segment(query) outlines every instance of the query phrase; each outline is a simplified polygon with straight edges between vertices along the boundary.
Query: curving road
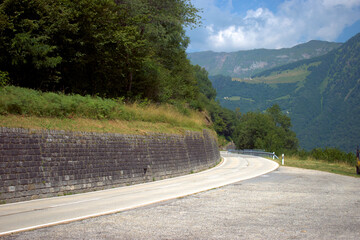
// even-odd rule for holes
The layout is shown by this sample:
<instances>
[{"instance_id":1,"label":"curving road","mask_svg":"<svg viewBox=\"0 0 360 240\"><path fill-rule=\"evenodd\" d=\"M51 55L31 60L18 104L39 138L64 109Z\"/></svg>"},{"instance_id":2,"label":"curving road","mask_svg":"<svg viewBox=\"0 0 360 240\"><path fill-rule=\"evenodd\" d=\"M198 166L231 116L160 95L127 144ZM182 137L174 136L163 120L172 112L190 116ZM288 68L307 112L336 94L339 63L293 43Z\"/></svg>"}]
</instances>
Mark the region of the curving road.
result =
<instances>
[{"instance_id":1,"label":"curving road","mask_svg":"<svg viewBox=\"0 0 360 240\"><path fill-rule=\"evenodd\" d=\"M222 156L224 160L219 166L203 172L165 180L131 186L88 193L61 197L57 197L3 205L0 206L0 236L23 231L94 217L118 212L163 201L177 198L219 187L259 176L270 172L278 168L278 164L272 161L262 158L250 156L244 156L222 152Z\"/></svg>"}]
</instances>

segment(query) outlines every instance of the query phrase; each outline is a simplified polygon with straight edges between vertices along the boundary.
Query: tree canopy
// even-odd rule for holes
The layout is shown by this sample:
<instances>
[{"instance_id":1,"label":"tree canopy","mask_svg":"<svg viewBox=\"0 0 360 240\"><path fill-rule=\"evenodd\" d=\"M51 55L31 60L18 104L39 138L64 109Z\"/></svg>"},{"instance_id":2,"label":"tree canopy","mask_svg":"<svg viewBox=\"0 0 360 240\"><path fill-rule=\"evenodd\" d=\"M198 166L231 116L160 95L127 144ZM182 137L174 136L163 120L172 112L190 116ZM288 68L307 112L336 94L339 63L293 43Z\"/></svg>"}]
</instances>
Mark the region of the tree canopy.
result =
<instances>
[{"instance_id":1,"label":"tree canopy","mask_svg":"<svg viewBox=\"0 0 360 240\"><path fill-rule=\"evenodd\" d=\"M238 149L262 149L273 152L296 151L298 147L298 141L294 132L290 130L291 124L290 118L283 113L278 105L274 105L267 109L265 113L255 112L249 112L241 116L234 133L234 141Z\"/></svg>"},{"instance_id":2,"label":"tree canopy","mask_svg":"<svg viewBox=\"0 0 360 240\"><path fill-rule=\"evenodd\" d=\"M185 50L190 40L185 36L184 26L198 26L200 19L198 13L189 0L166 0L160 1L140 0L5 0L0 2L0 71L8 73L12 84L47 91L58 91L114 97L125 96L129 98L139 97L146 98L156 101L169 101L173 99L183 99L190 100L197 97L194 88L196 81L193 69L186 57Z\"/></svg>"}]
</instances>

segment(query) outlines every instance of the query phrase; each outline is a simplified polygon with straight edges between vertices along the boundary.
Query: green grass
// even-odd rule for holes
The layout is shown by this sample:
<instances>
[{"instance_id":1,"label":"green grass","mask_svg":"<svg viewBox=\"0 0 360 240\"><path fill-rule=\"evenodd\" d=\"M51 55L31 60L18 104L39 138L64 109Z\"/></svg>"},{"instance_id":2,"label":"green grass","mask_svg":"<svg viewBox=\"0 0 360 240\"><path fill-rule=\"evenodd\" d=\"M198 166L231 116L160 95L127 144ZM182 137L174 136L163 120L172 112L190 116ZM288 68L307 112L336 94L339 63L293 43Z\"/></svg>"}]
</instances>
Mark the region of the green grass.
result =
<instances>
[{"instance_id":1,"label":"green grass","mask_svg":"<svg viewBox=\"0 0 360 240\"><path fill-rule=\"evenodd\" d=\"M278 101L282 100L286 100L290 99L291 96L289 95L285 95L287 96L283 96L272 100L267 100L267 102Z\"/></svg>"},{"instance_id":2,"label":"green grass","mask_svg":"<svg viewBox=\"0 0 360 240\"><path fill-rule=\"evenodd\" d=\"M296 70L292 70L278 73L263 77L257 77L250 79L243 79L233 78L233 81L237 81L249 83L265 83L269 84L288 83L292 83L301 81L305 80L305 79L309 73L307 70L297 69Z\"/></svg>"},{"instance_id":3,"label":"green grass","mask_svg":"<svg viewBox=\"0 0 360 240\"><path fill-rule=\"evenodd\" d=\"M285 156L284 161L285 162L284 166L287 166L300 168L309 169L327 172L338 174L355 177L360 177L360 175L356 174L355 165L355 161L354 159L354 164L352 164L341 162L330 162L323 160L316 160L312 158L301 159L300 157L294 156L288 156L290 157ZM281 165L281 159L277 160L274 160Z\"/></svg>"},{"instance_id":4,"label":"green grass","mask_svg":"<svg viewBox=\"0 0 360 240\"><path fill-rule=\"evenodd\" d=\"M305 79L309 73L305 70L299 69L301 70L295 70L282 72L278 74L265 77L255 78L254 77L254 81L258 82L273 83L271 84L278 83L292 83L301 81L305 80Z\"/></svg>"},{"instance_id":5,"label":"green grass","mask_svg":"<svg viewBox=\"0 0 360 240\"><path fill-rule=\"evenodd\" d=\"M230 99L228 100L233 101L238 101L242 98L239 96L233 96L228 98Z\"/></svg>"},{"instance_id":6,"label":"green grass","mask_svg":"<svg viewBox=\"0 0 360 240\"><path fill-rule=\"evenodd\" d=\"M254 100L250 98L245 98L238 96L233 96L228 98L230 99L228 100L233 101L238 101L243 100L247 101L254 102Z\"/></svg>"},{"instance_id":7,"label":"green grass","mask_svg":"<svg viewBox=\"0 0 360 240\"><path fill-rule=\"evenodd\" d=\"M0 88L0 126L7 127L18 127L36 129L52 129L72 131L111 132L134 134L145 134L150 132L165 133L182 133L186 130L199 131L209 127L206 125L204 113L197 112L179 104L176 106L165 104L160 105L147 102L141 102L125 104L122 99L106 99L98 97L49 93L45 93L29 89L11 86Z\"/></svg>"},{"instance_id":8,"label":"green grass","mask_svg":"<svg viewBox=\"0 0 360 240\"><path fill-rule=\"evenodd\" d=\"M311 72L307 69L312 66L316 66L320 64L320 62L315 62L317 63L312 63L308 65L304 65L294 69L276 72L272 72L270 75L266 76L257 77L250 79L246 79L234 78L231 80L236 81L237 81L249 83L262 83L273 84L286 83L290 83L303 82L310 73Z\"/></svg>"}]
</instances>

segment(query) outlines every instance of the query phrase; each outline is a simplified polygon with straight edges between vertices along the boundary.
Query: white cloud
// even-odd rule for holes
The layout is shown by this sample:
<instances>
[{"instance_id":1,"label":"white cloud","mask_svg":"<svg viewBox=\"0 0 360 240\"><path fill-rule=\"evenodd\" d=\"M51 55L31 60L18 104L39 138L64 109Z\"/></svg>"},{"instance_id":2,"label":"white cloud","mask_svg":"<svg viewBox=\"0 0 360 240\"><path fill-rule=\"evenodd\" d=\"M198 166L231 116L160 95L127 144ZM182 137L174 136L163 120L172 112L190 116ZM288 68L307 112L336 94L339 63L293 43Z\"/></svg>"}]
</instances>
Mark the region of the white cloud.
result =
<instances>
[{"instance_id":1,"label":"white cloud","mask_svg":"<svg viewBox=\"0 0 360 240\"><path fill-rule=\"evenodd\" d=\"M322 0L323 5L326 7L345 6L343 7L351 8L356 7L360 5L360 2L357 0L344 0Z\"/></svg>"},{"instance_id":2,"label":"white cloud","mask_svg":"<svg viewBox=\"0 0 360 240\"><path fill-rule=\"evenodd\" d=\"M194 2L201 5L204 9L206 28L201 31L201 37L192 39L198 32L194 32L190 34L192 42L189 48L200 48L204 50L210 49L216 51L233 51L246 49L263 48L274 48L289 47L302 42L314 39L333 41L340 35L344 28L351 25L355 22L360 19L360 0L288 0L279 5L275 13L266 8L251 9L246 12L245 17L231 9L232 1L229 1L225 8L217 7L214 0L205 1L203 0L198 0Z\"/></svg>"}]
</instances>

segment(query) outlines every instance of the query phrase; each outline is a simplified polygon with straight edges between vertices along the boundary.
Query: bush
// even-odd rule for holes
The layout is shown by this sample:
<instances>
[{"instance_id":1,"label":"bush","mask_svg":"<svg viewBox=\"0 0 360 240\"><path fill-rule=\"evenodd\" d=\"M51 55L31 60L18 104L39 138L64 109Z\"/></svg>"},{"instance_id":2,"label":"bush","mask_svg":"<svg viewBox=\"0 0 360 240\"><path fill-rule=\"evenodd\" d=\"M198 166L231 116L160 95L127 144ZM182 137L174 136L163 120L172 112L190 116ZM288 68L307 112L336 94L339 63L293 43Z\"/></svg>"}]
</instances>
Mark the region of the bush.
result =
<instances>
[{"instance_id":1,"label":"bush","mask_svg":"<svg viewBox=\"0 0 360 240\"><path fill-rule=\"evenodd\" d=\"M113 119L121 117L121 109L123 108L123 104L119 104L117 101L109 99L104 99L97 97L74 95L68 95L52 93L53 92L45 93L29 89L22 88L11 86L7 86L0 90L1 95L0 98L0 114L16 114L31 115L43 117L58 117L62 118L65 117L70 118L75 116L96 119Z\"/></svg>"},{"instance_id":2,"label":"bush","mask_svg":"<svg viewBox=\"0 0 360 240\"><path fill-rule=\"evenodd\" d=\"M8 83L9 85L10 79L8 75L8 72L6 72L0 71L0 87L3 87L7 85Z\"/></svg>"},{"instance_id":3,"label":"bush","mask_svg":"<svg viewBox=\"0 0 360 240\"><path fill-rule=\"evenodd\" d=\"M113 99L106 99L95 96L87 96L59 94L50 92L46 93L29 89L11 86L0 88L0 114L4 115L9 114L34 116L43 117L66 118L79 118L119 120L132 121L138 121L158 123L166 123L174 126L178 126L196 129L206 128L205 124L203 120L203 116L199 113L186 107L186 104L179 102L174 102L175 105L163 105L153 104L148 100L139 101L132 104L125 104L123 98Z\"/></svg>"},{"instance_id":4,"label":"bush","mask_svg":"<svg viewBox=\"0 0 360 240\"><path fill-rule=\"evenodd\" d=\"M327 148L323 149L319 148L316 148L311 151L309 155L317 160L324 160L331 163L338 162L342 162L350 164L354 164L355 154L351 153L346 153L336 148Z\"/></svg>"}]
</instances>

